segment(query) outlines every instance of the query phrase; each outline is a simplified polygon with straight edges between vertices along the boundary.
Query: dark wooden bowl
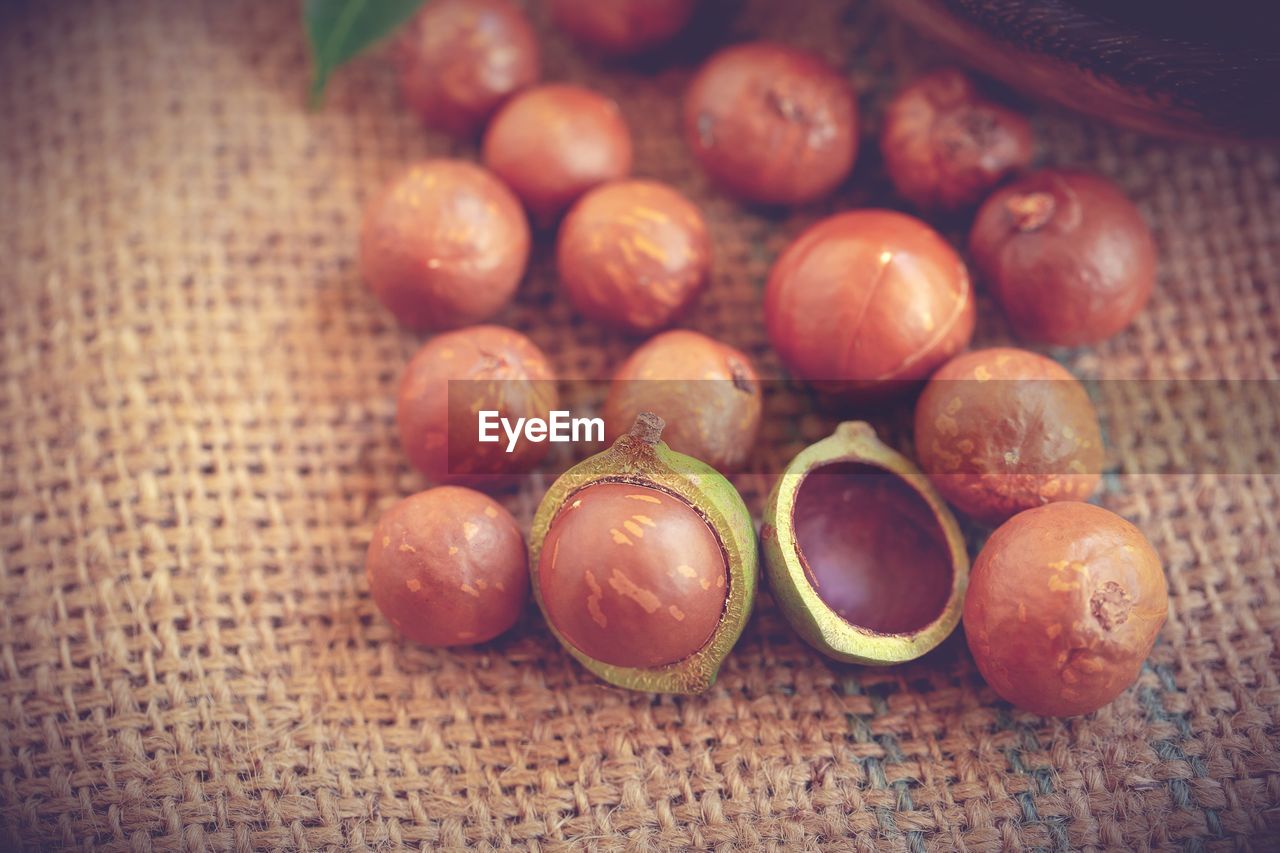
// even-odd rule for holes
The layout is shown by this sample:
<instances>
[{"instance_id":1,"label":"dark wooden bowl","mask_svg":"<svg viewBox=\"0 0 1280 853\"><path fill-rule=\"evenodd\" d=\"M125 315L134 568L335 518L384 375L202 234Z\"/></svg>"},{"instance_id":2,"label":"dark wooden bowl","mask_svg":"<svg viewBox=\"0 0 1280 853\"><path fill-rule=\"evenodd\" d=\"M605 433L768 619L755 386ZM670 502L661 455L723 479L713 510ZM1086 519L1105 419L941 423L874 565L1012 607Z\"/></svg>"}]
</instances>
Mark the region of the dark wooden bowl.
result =
<instances>
[{"instance_id":1,"label":"dark wooden bowl","mask_svg":"<svg viewBox=\"0 0 1280 853\"><path fill-rule=\"evenodd\" d=\"M1129 127L1163 134L1280 140L1280 0L1024 0L886 0L886 6L930 37L954 49L971 65L1021 91Z\"/></svg>"}]
</instances>

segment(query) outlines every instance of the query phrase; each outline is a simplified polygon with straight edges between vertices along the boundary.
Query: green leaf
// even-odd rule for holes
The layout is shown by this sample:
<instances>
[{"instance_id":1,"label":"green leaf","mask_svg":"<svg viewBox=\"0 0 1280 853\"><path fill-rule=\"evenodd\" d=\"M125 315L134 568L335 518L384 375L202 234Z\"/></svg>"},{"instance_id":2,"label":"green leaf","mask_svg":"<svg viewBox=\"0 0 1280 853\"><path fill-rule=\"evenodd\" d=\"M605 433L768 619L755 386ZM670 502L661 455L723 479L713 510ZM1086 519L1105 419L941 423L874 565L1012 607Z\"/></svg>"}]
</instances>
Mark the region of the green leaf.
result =
<instances>
[{"instance_id":1,"label":"green leaf","mask_svg":"<svg viewBox=\"0 0 1280 853\"><path fill-rule=\"evenodd\" d=\"M303 20L312 55L314 72L310 93L311 106L318 106L329 78L334 70L406 22L425 0L303 0Z\"/></svg>"}]
</instances>

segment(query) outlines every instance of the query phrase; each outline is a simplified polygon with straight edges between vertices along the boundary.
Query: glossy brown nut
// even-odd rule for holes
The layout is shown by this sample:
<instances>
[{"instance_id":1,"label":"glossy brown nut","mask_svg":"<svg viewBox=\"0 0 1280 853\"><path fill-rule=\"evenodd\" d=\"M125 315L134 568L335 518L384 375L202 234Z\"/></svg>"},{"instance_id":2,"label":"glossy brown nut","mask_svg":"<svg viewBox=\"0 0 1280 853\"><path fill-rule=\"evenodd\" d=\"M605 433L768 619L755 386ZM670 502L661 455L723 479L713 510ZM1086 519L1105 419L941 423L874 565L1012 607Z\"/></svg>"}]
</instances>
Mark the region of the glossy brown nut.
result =
<instances>
[{"instance_id":1,"label":"glossy brown nut","mask_svg":"<svg viewBox=\"0 0 1280 853\"><path fill-rule=\"evenodd\" d=\"M511 454L506 452L507 439L492 443L479 441L478 411L491 410L514 423L517 418L546 418L559 404L553 371L541 350L523 334L498 326L476 326L434 336L415 354L402 373L397 400L397 423L401 444L412 464L432 482L502 485L508 476L529 471L547 454L548 443L520 440Z\"/></svg>"},{"instance_id":2,"label":"glossy brown nut","mask_svg":"<svg viewBox=\"0 0 1280 853\"><path fill-rule=\"evenodd\" d=\"M655 667L684 660L705 646L720 623L727 597L728 567L720 541L703 516L683 500L659 489L622 482L595 482L570 495L551 524L542 545L538 567L539 594L547 619L576 649L604 664L627 667Z\"/></svg>"},{"instance_id":3,"label":"glossy brown nut","mask_svg":"<svg viewBox=\"0 0 1280 853\"><path fill-rule=\"evenodd\" d=\"M857 107L852 88L838 72L818 56L772 42L755 42L727 48L712 56L694 77L684 101L684 129L687 143L705 171L718 184L742 200L768 204L798 204L818 199L835 189L851 171L857 148Z\"/></svg>"},{"instance_id":4,"label":"glossy brown nut","mask_svg":"<svg viewBox=\"0 0 1280 853\"><path fill-rule=\"evenodd\" d=\"M952 211L977 205L1002 179L1029 165L1033 151L1031 124L1022 116L981 97L969 77L956 69L941 69L920 78L899 92L887 107L881 138L881 150L887 173L899 194L923 210Z\"/></svg>"},{"instance_id":5,"label":"glossy brown nut","mask_svg":"<svg viewBox=\"0 0 1280 853\"><path fill-rule=\"evenodd\" d=\"M524 273L530 249L530 228L520 204L506 187L486 170L465 161L440 159L420 162L397 177L365 210L360 241L360 267L366 285L403 325L416 329L439 330L467 325L492 317L511 300Z\"/></svg>"},{"instance_id":6,"label":"glossy brown nut","mask_svg":"<svg viewBox=\"0 0 1280 853\"><path fill-rule=\"evenodd\" d=\"M921 380L967 345L974 331L975 311L971 282L962 260L940 235L918 219L889 210L860 210L832 216L813 225L792 242L773 265L765 292L765 316L769 340L791 372L824 392L851 397L874 395L895 387L900 383Z\"/></svg>"},{"instance_id":7,"label":"glossy brown nut","mask_svg":"<svg viewBox=\"0 0 1280 853\"><path fill-rule=\"evenodd\" d=\"M934 373L918 400L915 415L915 445L920 465L947 500L967 515L987 523L998 523L1021 511L1055 501L1080 501L1089 497L1100 483L1104 453L1098 417L1086 390L1065 368L1042 355L1014 348L992 348L961 354Z\"/></svg>"},{"instance_id":8,"label":"glossy brown nut","mask_svg":"<svg viewBox=\"0 0 1280 853\"><path fill-rule=\"evenodd\" d=\"M681 31L689 21L698 0L550 0L549 5L554 22L577 41L610 55L627 56L639 54L664 44Z\"/></svg>"},{"instance_id":9,"label":"glossy brown nut","mask_svg":"<svg viewBox=\"0 0 1280 853\"><path fill-rule=\"evenodd\" d=\"M652 181L630 180L609 183L591 190L574 205L562 223L557 241L557 262L560 279L570 301L584 316L618 330L645 335L673 323L707 286L710 262L710 241L706 225L697 207L669 186Z\"/></svg>"},{"instance_id":10,"label":"glossy brown nut","mask_svg":"<svg viewBox=\"0 0 1280 853\"><path fill-rule=\"evenodd\" d=\"M692 456L721 471L736 470L745 464L756 439L762 414L762 394L759 378L749 358L740 351L701 334L685 330L672 330L656 336L636 350L619 368L614 377L603 409L607 440L611 442L628 430L640 412L654 412L668 424L662 436L672 450Z\"/></svg>"},{"instance_id":11,"label":"glossy brown nut","mask_svg":"<svg viewBox=\"0 0 1280 853\"><path fill-rule=\"evenodd\" d=\"M501 178L523 202L536 223L549 226L582 194L601 183L626 177L631 172L633 153L630 131L615 102L589 89L565 84L547 84L529 89L510 100L493 118L483 140L483 163Z\"/></svg>"},{"instance_id":12,"label":"glossy brown nut","mask_svg":"<svg viewBox=\"0 0 1280 853\"><path fill-rule=\"evenodd\" d=\"M980 207L968 243L975 264L1019 336L1031 341L1067 346L1093 343L1114 335L1128 325L1147 303L1155 285L1156 251L1151 232L1135 205L1111 182L1089 173L1044 169L996 192Z\"/></svg>"},{"instance_id":13,"label":"glossy brown nut","mask_svg":"<svg viewBox=\"0 0 1280 853\"><path fill-rule=\"evenodd\" d=\"M994 531L972 567L963 618L968 643L983 677L1000 696L1015 705L1041 715L1064 716L1087 714L1112 701L1135 681L1167 616L1168 601L1166 581L1158 555L1137 527L1106 509L1083 503L1061 502L1022 512Z\"/></svg>"},{"instance_id":14,"label":"glossy brown nut","mask_svg":"<svg viewBox=\"0 0 1280 853\"><path fill-rule=\"evenodd\" d=\"M509 0L432 0L413 18L397 45L396 57L401 90L406 102L428 125L464 138L475 134L494 111L512 94L537 82L541 70L537 38L525 14Z\"/></svg>"},{"instance_id":15,"label":"glossy brown nut","mask_svg":"<svg viewBox=\"0 0 1280 853\"><path fill-rule=\"evenodd\" d=\"M517 621L528 599L529 587L525 543L514 519L504 507L481 493L459 487L445 486L415 494L397 503L378 520L366 557L366 572L374 602L400 634L431 647L481 643L504 633Z\"/></svg>"}]
</instances>

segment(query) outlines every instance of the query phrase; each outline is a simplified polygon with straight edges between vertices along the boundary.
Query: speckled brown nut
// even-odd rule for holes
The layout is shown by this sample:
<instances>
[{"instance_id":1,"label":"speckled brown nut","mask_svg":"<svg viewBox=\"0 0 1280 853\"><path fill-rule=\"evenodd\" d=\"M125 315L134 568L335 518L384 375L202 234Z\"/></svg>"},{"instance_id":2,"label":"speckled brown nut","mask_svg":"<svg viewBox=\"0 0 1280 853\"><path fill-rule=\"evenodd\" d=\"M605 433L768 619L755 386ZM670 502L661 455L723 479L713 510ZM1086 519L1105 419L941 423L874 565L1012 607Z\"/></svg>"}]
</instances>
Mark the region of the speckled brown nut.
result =
<instances>
[{"instance_id":1,"label":"speckled brown nut","mask_svg":"<svg viewBox=\"0 0 1280 853\"><path fill-rule=\"evenodd\" d=\"M970 278L961 259L939 234L918 219L889 210L860 210L829 217L808 228L780 256L770 273L765 296L765 316L769 339L791 372L824 392L849 397L876 395L924 378L968 344L974 328L975 310Z\"/></svg>"},{"instance_id":2,"label":"speckled brown nut","mask_svg":"<svg viewBox=\"0 0 1280 853\"><path fill-rule=\"evenodd\" d=\"M655 412L668 423L663 439L673 450L696 457L719 471L733 471L745 465L755 441L761 420L762 396L759 378L749 358L740 351L701 334L685 330L673 330L656 336L636 350L619 368L614 377L603 409L607 440L612 441L626 431L642 411Z\"/></svg>"},{"instance_id":3,"label":"speckled brown nut","mask_svg":"<svg viewBox=\"0 0 1280 853\"><path fill-rule=\"evenodd\" d=\"M984 678L1001 697L1015 705L1041 715L1064 716L1087 714L1107 704L1134 683L1168 614L1167 585L1158 555L1137 527L1106 509L1083 503L1060 502L1019 513L994 532L978 556L971 573L963 618L969 646Z\"/></svg>"},{"instance_id":4,"label":"speckled brown nut","mask_svg":"<svg viewBox=\"0 0 1280 853\"><path fill-rule=\"evenodd\" d=\"M645 52L666 43L683 29L690 19L698 0L550 0L549 5L554 22L580 43L613 56L630 56Z\"/></svg>"},{"instance_id":5,"label":"speckled brown nut","mask_svg":"<svg viewBox=\"0 0 1280 853\"><path fill-rule=\"evenodd\" d=\"M1023 510L1055 501L1079 501L1088 498L1100 483L1104 452L1098 417L1085 389L1066 369L1046 357L1020 349L992 348L962 354L946 364L932 377L919 398L915 414L915 443L919 463L945 497L962 512L986 523L998 523Z\"/></svg>"},{"instance_id":6,"label":"speckled brown nut","mask_svg":"<svg viewBox=\"0 0 1280 853\"><path fill-rule=\"evenodd\" d=\"M557 265L562 285L571 302L584 316L618 330L645 335L670 324L696 299L708 281L710 261L710 242L706 226L697 207L669 186L650 180L627 180L606 184L590 191L573 206L561 225L557 246Z\"/></svg>"},{"instance_id":7,"label":"speckled brown nut","mask_svg":"<svg viewBox=\"0 0 1280 853\"><path fill-rule=\"evenodd\" d=\"M615 102L591 90L567 84L547 84L527 90L511 99L493 118L483 140L483 163L506 182L539 225L550 225L582 194L601 183L626 177L631 171L633 153L630 132Z\"/></svg>"},{"instance_id":8,"label":"speckled brown nut","mask_svg":"<svg viewBox=\"0 0 1280 853\"><path fill-rule=\"evenodd\" d=\"M726 48L709 59L694 78L684 100L685 139L699 162L716 183L743 200L767 204L802 204L825 196L843 181L852 168L857 148L857 112L855 96L843 76L819 57L795 48L768 42L755 42Z\"/></svg>"},{"instance_id":9,"label":"speckled brown nut","mask_svg":"<svg viewBox=\"0 0 1280 853\"><path fill-rule=\"evenodd\" d=\"M381 517L375 528L366 558L366 572L374 602L399 633L418 643L434 646L464 645L485 642L507 631L518 619L528 599L529 587L525 543L513 517L505 508L483 494L465 488L445 486L415 494L398 502Z\"/></svg>"},{"instance_id":10,"label":"speckled brown nut","mask_svg":"<svg viewBox=\"0 0 1280 853\"><path fill-rule=\"evenodd\" d=\"M413 18L399 42L396 55L401 91L407 103L428 125L464 138L475 134L494 111L512 94L537 82L541 70L537 39L525 14L509 0L432 0Z\"/></svg>"},{"instance_id":11,"label":"speckled brown nut","mask_svg":"<svg viewBox=\"0 0 1280 853\"><path fill-rule=\"evenodd\" d=\"M505 186L486 170L465 161L439 159L420 162L397 177L365 210L360 245L360 267L366 285L403 325L416 329L441 330L475 323L493 316L512 299L526 268L530 245L529 225L518 201Z\"/></svg>"},{"instance_id":12,"label":"speckled brown nut","mask_svg":"<svg viewBox=\"0 0 1280 853\"><path fill-rule=\"evenodd\" d=\"M517 418L547 418L559 401L552 370L543 352L523 334L498 326L476 326L435 336L419 350L405 368L400 382L397 404L397 424L401 443L411 463L432 482L465 483L469 485L503 485L512 475L529 471L547 454L548 443L520 440L512 453L505 453L507 442L485 443L478 442L478 411L493 410L514 423Z\"/></svg>"},{"instance_id":13,"label":"speckled brown nut","mask_svg":"<svg viewBox=\"0 0 1280 853\"><path fill-rule=\"evenodd\" d=\"M1029 165L1033 151L1031 126L1025 118L980 96L966 74L954 69L942 69L923 76L899 92L887 107L881 139L881 150L887 173L900 195L923 210L952 211L976 206L1003 178Z\"/></svg>"},{"instance_id":14,"label":"speckled brown nut","mask_svg":"<svg viewBox=\"0 0 1280 853\"><path fill-rule=\"evenodd\" d=\"M1067 346L1094 343L1116 334L1130 323L1150 299L1155 283L1156 249L1149 229L1135 205L1111 182L1089 173L1044 169L996 192L980 207L968 243L975 264L1019 336L1030 341Z\"/></svg>"},{"instance_id":15,"label":"speckled brown nut","mask_svg":"<svg viewBox=\"0 0 1280 853\"><path fill-rule=\"evenodd\" d=\"M727 594L727 566L717 538L703 517L685 502L659 490L631 483L595 483L574 494L552 523L543 544L539 569L540 590L548 617L575 647L598 661L617 666L650 667L668 664L687 658L705 645L720 621Z\"/></svg>"}]
</instances>

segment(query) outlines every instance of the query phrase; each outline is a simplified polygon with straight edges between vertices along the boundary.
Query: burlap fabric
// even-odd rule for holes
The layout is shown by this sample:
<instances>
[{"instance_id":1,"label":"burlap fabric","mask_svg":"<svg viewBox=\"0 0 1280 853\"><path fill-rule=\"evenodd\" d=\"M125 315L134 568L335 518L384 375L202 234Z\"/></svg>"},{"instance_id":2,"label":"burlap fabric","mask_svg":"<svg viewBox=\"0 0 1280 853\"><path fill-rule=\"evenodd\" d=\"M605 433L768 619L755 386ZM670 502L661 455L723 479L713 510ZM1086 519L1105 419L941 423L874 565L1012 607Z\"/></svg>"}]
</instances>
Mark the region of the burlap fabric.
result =
<instances>
[{"instance_id":1,"label":"burlap fabric","mask_svg":"<svg viewBox=\"0 0 1280 853\"><path fill-rule=\"evenodd\" d=\"M429 154L474 150L427 134L400 108L384 53L339 73L323 113L305 111L306 56L295 2L5 3L0 16L0 578L0 800L6 846L156 849L531 847L940 849L1271 846L1280 823L1277 536L1280 484L1275 476L1152 475L1111 478L1103 501L1140 524L1164 556L1172 590L1172 616L1137 686L1086 719L1046 720L1010 709L982 684L959 635L916 664L881 670L833 664L800 644L766 595L715 689L698 699L635 695L599 685L558 648L533 612L509 637L473 650L433 651L398 641L369 600L361 564L377 512L423 485L399 453L393 428L394 383L419 338L399 330L361 287L354 261L362 201L407 161ZM1280 160L1275 149L1161 142L1058 114L1036 114L1044 162L1090 166L1120 181L1152 221L1164 257L1158 297L1132 330L1070 362L1087 376L1246 376L1276 380L1280 367ZM636 132L638 172L673 182L705 206L719 261L714 285L688 323L750 351L768 376L781 372L763 337L758 295L772 256L806 223L828 211L889 198L869 143L853 180L835 199L787 218L745 211L707 187L676 134L685 61L647 71L594 65L543 24L547 78L587 81L619 99ZM724 38L766 34L821 50L849 70L872 133L888 90L930 53L871 6L759 0L735 14ZM547 251L540 249L518 303L498 319L528 332L567 376L605 376L629 346L576 321L557 293ZM832 426L799 391L772 388L757 465L737 480L757 511L771 470ZM1152 431L1179 429L1160 402L1134 392L1122 399L1128 418ZM508 501L526 524L544 484L533 480ZM1142 449L1143 435L1110 435L1115 465ZM1004 321L984 304L978 340L1005 340Z\"/></svg>"}]
</instances>

